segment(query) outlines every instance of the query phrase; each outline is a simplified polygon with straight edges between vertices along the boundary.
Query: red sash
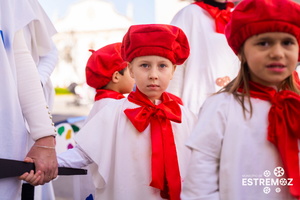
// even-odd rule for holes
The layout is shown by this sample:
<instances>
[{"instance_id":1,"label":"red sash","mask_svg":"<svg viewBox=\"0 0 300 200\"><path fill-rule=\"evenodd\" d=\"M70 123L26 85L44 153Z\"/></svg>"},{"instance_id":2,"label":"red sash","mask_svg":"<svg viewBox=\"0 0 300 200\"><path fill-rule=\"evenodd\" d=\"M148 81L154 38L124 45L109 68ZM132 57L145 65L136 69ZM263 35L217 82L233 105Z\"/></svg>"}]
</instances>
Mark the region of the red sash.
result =
<instances>
[{"instance_id":1,"label":"red sash","mask_svg":"<svg viewBox=\"0 0 300 200\"><path fill-rule=\"evenodd\" d=\"M143 132L150 123L151 129L152 155L151 161L152 173L152 179L150 186L157 188L161 190L161 196L164 198L168 198L172 200L180 200L181 180L176 149L172 128L171 121L181 123L181 109L177 102L170 97L168 93L164 92L162 95L162 101L159 105L155 105L142 93L137 88L136 92L131 92L128 97L129 101L141 106L133 109L126 109L124 112L128 118L139 132Z\"/></svg>"},{"instance_id":2,"label":"red sash","mask_svg":"<svg viewBox=\"0 0 300 200\"><path fill-rule=\"evenodd\" d=\"M250 82L250 97L257 98L268 101L272 104L268 116L269 125L268 128L268 134L267 139L274 144L277 148L282 159L283 164L288 178L293 178L292 182L293 186L290 186L290 192L294 197L300 198L300 184L298 146L298 141L300 138L300 125L299 121L300 117L300 96L292 91L287 90L283 90L279 92L272 88L268 87L252 82ZM237 91L241 92L244 90L241 88Z\"/></svg>"},{"instance_id":3,"label":"red sash","mask_svg":"<svg viewBox=\"0 0 300 200\"><path fill-rule=\"evenodd\" d=\"M208 12L215 20L216 32L224 34L225 27L229 21L231 17L231 11L234 6L235 5L231 2L229 2L227 3L227 7L225 10L221 10L217 7L212 6L204 3L204 2L200 1L202 2L195 2L194 4L198 5L199 6Z\"/></svg>"},{"instance_id":4,"label":"red sash","mask_svg":"<svg viewBox=\"0 0 300 200\"><path fill-rule=\"evenodd\" d=\"M97 101L104 98L108 98L119 99L126 98L123 96L124 95L120 93L115 91L104 89L98 89L97 88L96 93L94 100Z\"/></svg>"}]
</instances>

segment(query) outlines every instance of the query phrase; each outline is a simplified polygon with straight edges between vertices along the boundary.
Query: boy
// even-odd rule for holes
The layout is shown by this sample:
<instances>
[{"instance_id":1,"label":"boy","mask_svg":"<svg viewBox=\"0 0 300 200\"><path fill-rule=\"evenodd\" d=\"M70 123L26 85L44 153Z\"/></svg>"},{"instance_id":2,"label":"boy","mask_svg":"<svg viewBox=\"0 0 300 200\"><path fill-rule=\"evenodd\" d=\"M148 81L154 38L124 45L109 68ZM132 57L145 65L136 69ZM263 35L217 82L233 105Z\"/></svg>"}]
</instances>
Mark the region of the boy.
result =
<instances>
[{"instance_id":1,"label":"boy","mask_svg":"<svg viewBox=\"0 0 300 200\"><path fill-rule=\"evenodd\" d=\"M104 106L110 101L113 100L125 98L124 94L130 93L134 86L134 79L131 78L127 69L127 63L124 62L121 56L121 42L107 45L103 47L96 51L91 50L92 54L89 59L87 63L86 70L86 81L88 85L96 90L95 101L94 105L90 112L86 122L90 119Z\"/></svg>"},{"instance_id":2,"label":"boy","mask_svg":"<svg viewBox=\"0 0 300 200\"><path fill-rule=\"evenodd\" d=\"M135 25L130 27L123 40L122 47L122 58L129 63L128 67L131 75L136 81L137 88L135 92L131 92L127 98L109 103L104 107L81 129L76 138L78 144L75 148L62 153L59 157L59 166L82 167L92 163L90 170L96 187L96 199L138 200L143 199L164 199L179 200L181 187L190 155L190 151L185 145L185 141L194 126L196 118L192 113L179 103L180 99L170 94L165 91L173 75L177 64L182 64L189 55L189 47L187 39L182 30L174 26L168 25L150 24L152 25Z\"/></svg>"}]
</instances>

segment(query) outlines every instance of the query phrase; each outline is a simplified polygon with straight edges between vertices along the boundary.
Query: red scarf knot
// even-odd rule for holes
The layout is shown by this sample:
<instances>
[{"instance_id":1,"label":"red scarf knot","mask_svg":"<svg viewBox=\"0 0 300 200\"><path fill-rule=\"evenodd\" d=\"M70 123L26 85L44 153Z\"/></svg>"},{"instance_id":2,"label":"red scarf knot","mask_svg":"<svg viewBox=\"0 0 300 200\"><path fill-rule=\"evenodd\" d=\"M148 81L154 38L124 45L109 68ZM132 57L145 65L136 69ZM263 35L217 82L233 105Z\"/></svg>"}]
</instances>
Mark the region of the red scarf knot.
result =
<instances>
[{"instance_id":1,"label":"red scarf knot","mask_svg":"<svg viewBox=\"0 0 300 200\"><path fill-rule=\"evenodd\" d=\"M229 21L231 17L231 11L234 6L235 5L231 2L229 2L227 3L227 7L225 10L221 10L217 7L212 6L205 3L201 1L202 2L195 2L194 4L198 5L199 6L208 12L214 19L215 20L216 32L224 34L225 27Z\"/></svg>"},{"instance_id":2,"label":"red scarf knot","mask_svg":"<svg viewBox=\"0 0 300 200\"><path fill-rule=\"evenodd\" d=\"M128 118L139 132L143 132L150 123L151 135L152 155L151 159L152 179L150 186L157 188L162 190L161 195L165 198L169 198L172 200L180 200L181 180L176 149L176 146L173 133L171 122L181 123L181 109L176 99L173 100L172 96L165 92L162 95L162 101L159 105L155 105L142 93L137 88L136 92L131 92L128 97L129 101L141 106L133 109L126 109L124 112Z\"/></svg>"},{"instance_id":3,"label":"red scarf knot","mask_svg":"<svg viewBox=\"0 0 300 200\"><path fill-rule=\"evenodd\" d=\"M293 184L290 188L290 192L294 197L300 198L300 182L299 155L298 142L300 138L300 125L299 121L300 113L300 96L294 92L287 90L283 90L278 93L275 89L258 84L259 83L250 82L250 95L251 97L269 101L271 103L271 107L268 114L268 119L269 123L268 128L268 134L267 139L274 144L277 148L281 157L288 178L293 178ZM239 88L239 92L243 92L243 88Z\"/></svg>"},{"instance_id":4,"label":"red scarf knot","mask_svg":"<svg viewBox=\"0 0 300 200\"><path fill-rule=\"evenodd\" d=\"M125 98L124 95L118 92L112 90L102 89L96 89L96 94L94 100L97 101L102 99L105 98L120 99Z\"/></svg>"}]
</instances>

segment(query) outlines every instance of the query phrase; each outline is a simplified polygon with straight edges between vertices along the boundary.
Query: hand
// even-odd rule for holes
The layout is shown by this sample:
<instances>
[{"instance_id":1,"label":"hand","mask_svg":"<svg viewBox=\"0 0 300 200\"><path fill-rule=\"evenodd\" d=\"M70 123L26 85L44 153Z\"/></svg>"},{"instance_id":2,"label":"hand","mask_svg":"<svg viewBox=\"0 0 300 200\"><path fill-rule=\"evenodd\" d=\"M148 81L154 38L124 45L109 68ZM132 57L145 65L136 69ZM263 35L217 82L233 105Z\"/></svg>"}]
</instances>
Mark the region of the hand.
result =
<instances>
[{"instance_id":1,"label":"hand","mask_svg":"<svg viewBox=\"0 0 300 200\"><path fill-rule=\"evenodd\" d=\"M36 172L37 172L33 177L31 173L30 172L27 176L24 174L20 177L32 180L35 179L34 183L38 185L42 185L56 178L58 173L58 167L55 149L51 147L55 147L55 138L51 136L50 136L39 139L35 142L33 146L32 146L25 159L25 161L31 159L35 164ZM36 180L39 177L35 177L40 170L40 179ZM50 147L51 148L45 148L46 147Z\"/></svg>"},{"instance_id":2,"label":"hand","mask_svg":"<svg viewBox=\"0 0 300 200\"><path fill-rule=\"evenodd\" d=\"M41 171L37 171L35 174L33 169L29 173L27 172L20 176L19 179L22 180L26 181L27 182L32 185L36 186L41 178L41 173L42 173ZM32 164L33 160L32 159L27 157L24 161L27 162L31 162Z\"/></svg>"}]
</instances>

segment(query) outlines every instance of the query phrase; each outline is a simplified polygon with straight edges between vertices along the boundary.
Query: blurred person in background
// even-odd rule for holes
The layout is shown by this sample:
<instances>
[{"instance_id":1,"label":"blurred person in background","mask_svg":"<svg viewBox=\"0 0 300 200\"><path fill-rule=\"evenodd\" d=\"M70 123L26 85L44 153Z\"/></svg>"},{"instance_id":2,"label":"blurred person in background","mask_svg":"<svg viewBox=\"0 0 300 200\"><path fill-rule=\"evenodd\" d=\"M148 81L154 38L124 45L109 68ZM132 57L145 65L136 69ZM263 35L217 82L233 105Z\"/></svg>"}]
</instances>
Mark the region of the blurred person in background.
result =
<instances>
[{"instance_id":1,"label":"blurred person in background","mask_svg":"<svg viewBox=\"0 0 300 200\"><path fill-rule=\"evenodd\" d=\"M191 50L190 55L182 67L178 67L169 86L168 91L182 98L185 105L197 115L203 103L206 98L219 90L233 79L237 74L239 67L239 61L237 57L228 45L224 33L224 29L231 16L231 12L234 7L234 4L225 0L198 0L193 3L185 7L176 14L170 24L180 27L184 31L188 38Z\"/></svg>"}]
</instances>

